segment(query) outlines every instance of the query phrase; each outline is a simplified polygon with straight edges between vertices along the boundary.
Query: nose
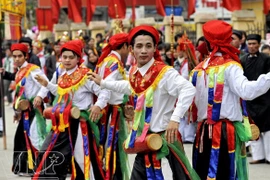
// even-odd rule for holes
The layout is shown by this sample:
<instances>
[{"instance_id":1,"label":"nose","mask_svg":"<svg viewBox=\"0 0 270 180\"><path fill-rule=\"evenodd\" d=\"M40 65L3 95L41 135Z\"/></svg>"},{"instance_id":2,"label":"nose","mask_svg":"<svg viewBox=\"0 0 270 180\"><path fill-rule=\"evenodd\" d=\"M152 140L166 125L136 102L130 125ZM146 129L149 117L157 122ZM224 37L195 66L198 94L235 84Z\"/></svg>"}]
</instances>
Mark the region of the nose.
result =
<instances>
[{"instance_id":1,"label":"nose","mask_svg":"<svg viewBox=\"0 0 270 180\"><path fill-rule=\"evenodd\" d=\"M148 51L146 51L146 47L144 45L142 48L142 51L140 52L145 53Z\"/></svg>"}]
</instances>

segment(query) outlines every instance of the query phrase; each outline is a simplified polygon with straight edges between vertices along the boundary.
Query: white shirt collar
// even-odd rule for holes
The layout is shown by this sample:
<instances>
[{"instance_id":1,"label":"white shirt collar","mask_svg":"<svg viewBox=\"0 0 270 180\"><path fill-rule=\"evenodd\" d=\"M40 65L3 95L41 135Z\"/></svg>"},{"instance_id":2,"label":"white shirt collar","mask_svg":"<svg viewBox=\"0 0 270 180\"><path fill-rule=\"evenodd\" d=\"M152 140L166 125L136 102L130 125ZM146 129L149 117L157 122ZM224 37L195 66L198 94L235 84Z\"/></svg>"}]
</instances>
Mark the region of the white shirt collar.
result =
<instances>
[{"instance_id":1,"label":"white shirt collar","mask_svg":"<svg viewBox=\"0 0 270 180\"><path fill-rule=\"evenodd\" d=\"M27 66L28 64L28 62L26 60L22 65L21 67L18 67L18 70Z\"/></svg>"},{"instance_id":2,"label":"white shirt collar","mask_svg":"<svg viewBox=\"0 0 270 180\"><path fill-rule=\"evenodd\" d=\"M121 55L116 51L112 50L111 53L112 54L116 55L118 59L122 60L121 59Z\"/></svg>"},{"instance_id":3,"label":"white shirt collar","mask_svg":"<svg viewBox=\"0 0 270 180\"><path fill-rule=\"evenodd\" d=\"M210 59L209 57L203 65L203 68L206 68L208 65ZM216 52L214 56L222 56L222 53L218 52ZM211 53L210 54L211 56Z\"/></svg>"},{"instance_id":4,"label":"white shirt collar","mask_svg":"<svg viewBox=\"0 0 270 180\"><path fill-rule=\"evenodd\" d=\"M154 59L153 57L150 61L143 66L137 69L135 72L138 70L140 71L138 72L140 72L142 76L144 76L148 70L153 64L155 60Z\"/></svg>"},{"instance_id":5,"label":"white shirt collar","mask_svg":"<svg viewBox=\"0 0 270 180\"><path fill-rule=\"evenodd\" d=\"M68 70L65 69L62 73L63 74L67 73L69 75L73 73L78 67L79 66L75 65L77 66L72 69Z\"/></svg>"}]
</instances>

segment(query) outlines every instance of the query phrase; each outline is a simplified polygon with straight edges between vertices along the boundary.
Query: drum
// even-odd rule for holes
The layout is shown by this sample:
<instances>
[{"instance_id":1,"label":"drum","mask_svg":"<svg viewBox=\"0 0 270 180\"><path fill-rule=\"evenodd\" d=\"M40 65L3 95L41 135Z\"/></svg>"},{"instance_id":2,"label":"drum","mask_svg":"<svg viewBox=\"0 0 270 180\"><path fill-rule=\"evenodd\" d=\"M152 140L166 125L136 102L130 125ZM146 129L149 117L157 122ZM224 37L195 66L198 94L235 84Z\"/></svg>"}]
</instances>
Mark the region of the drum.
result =
<instances>
[{"instance_id":1,"label":"drum","mask_svg":"<svg viewBox=\"0 0 270 180\"><path fill-rule=\"evenodd\" d=\"M80 116L80 112L79 108L75 107L72 107L70 111L70 116L75 119L78 119ZM46 119L51 119L51 115L52 113L53 107L49 107L45 109L44 108L43 115ZM57 108L55 112L56 117L59 118L60 110L60 108Z\"/></svg>"},{"instance_id":2,"label":"drum","mask_svg":"<svg viewBox=\"0 0 270 180\"><path fill-rule=\"evenodd\" d=\"M253 124L250 124L251 132L252 135L251 140L253 140L253 141L258 139L260 135L260 131L257 125Z\"/></svg>"},{"instance_id":3,"label":"drum","mask_svg":"<svg viewBox=\"0 0 270 180\"><path fill-rule=\"evenodd\" d=\"M130 148L126 149L125 146L125 141L124 144L124 151L128 154L134 154L142 152L148 152L155 151L159 150L162 146L162 139L160 135L158 134L148 134L143 142L140 142L137 137L134 144L134 148Z\"/></svg>"},{"instance_id":4,"label":"drum","mask_svg":"<svg viewBox=\"0 0 270 180\"><path fill-rule=\"evenodd\" d=\"M27 110L30 106L30 104L28 100L24 99L23 99L19 101L18 105L18 109L22 111L23 111Z\"/></svg>"}]
</instances>

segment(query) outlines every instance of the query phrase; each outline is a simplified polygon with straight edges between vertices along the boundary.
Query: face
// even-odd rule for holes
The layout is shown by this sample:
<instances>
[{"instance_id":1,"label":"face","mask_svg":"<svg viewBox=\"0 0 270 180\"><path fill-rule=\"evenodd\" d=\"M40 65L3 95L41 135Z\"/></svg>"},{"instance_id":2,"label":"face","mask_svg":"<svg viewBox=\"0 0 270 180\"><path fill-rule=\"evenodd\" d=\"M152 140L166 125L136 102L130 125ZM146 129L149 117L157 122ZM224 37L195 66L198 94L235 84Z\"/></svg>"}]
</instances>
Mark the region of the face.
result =
<instances>
[{"instance_id":1,"label":"face","mask_svg":"<svg viewBox=\"0 0 270 180\"><path fill-rule=\"evenodd\" d=\"M259 44L257 40L249 40L247 41L248 49L248 50L250 54L254 54L258 52L259 51L260 43Z\"/></svg>"},{"instance_id":2,"label":"face","mask_svg":"<svg viewBox=\"0 0 270 180\"><path fill-rule=\"evenodd\" d=\"M55 50L56 54L60 54L60 52L61 46L59 45L54 45L54 52Z\"/></svg>"},{"instance_id":3,"label":"face","mask_svg":"<svg viewBox=\"0 0 270 180\"><path fill-rule=\"evenodd\" d=\"M23 51L16 50L12 52L13 59L15 64L16 64L17 67L21 67L24 63L26 60L26 58L22 52Z\"/></svg>"},{"instance_id":4,"label":"face","mask_svg":"<svg viewBox=\"0 0 270 180\"><path fill-rule=\"evenodd\" d=\"M95 44L95 40L93 39L91 39L88 43L89 47L92 48L93 48Z\"/></svg>"},{"instance_id":5,"label":"face","mask_svg":"<svg viewBox=\"0 0 270 180\"><path fill-rule=\"evenodd\" d=\"M37 55L39 52L38 48L34 46L33 49L33 54Z\"/></svg>"},{"instance_id":6,"label":"face","mask_svg":"<svg viewBox=\"0 0 270 180\"><path fill-rule=\"evenodd\" d=\"M88 53L89 54L88 61L92 63L96 63L98 59L96 55L94 54L92 50L89 50Z\"/></svg>"},{"instance_id":7,"label":"face","mask_svg":"<svg viewBox=\"0 0 270 180\"><path fill-rule=\"evenodd\" d=\"M70 70L74 68L75 68L79 61L79 57L78 57L71 51L64 51L62 54L62 63L64 67L66 70Z\"/></svg>"},{"instance_id":8,"label":"face","mask_svg":"<svg viewBox=\"0 0 270 180\"><path fill-rule=\"evenodd\" d=\"M6 49L5 52L6 56L8 56L8 57L12 55L11 50L10 49Z\"/></svg>"},{"instance_id":9,"label":"face","mask_svg":"<svg viewBox=\"0 0 270 180\"><path fill-rule=\"evenodd\" d=\"M261 52L264 53L268 55L269 57L270 55L270 49L268 48L265 49Z\"/></svg>"},{"instance_id":10,"label":"face","mask_svg":"<svg viewBox=\"0 0 270 180\"><path fill-rule=\"evenodd\" d=\"M156 46L155 48L154 43L152 37L148 35L140 35L135 38L135 40L133 49L134 55L135 59L136 58L138 65L138 67L141 67L148 63L153 57L154 55L155 50L156 52Z\"/></svg>"},{"instance_id":11,"label":"face","mask_svg":"<svg viewBox=\"0 0 270 180\"><path fill-rule=\"evenodd\" d=\"M231 37L232 37L231 45L238 49L239 48L241 44L241 40L234 34L233 33Z\"/></svg>"},{"instance_id":12,"label":"face","mask_svg":"<svg viewBox=\"0 0 270 180\"><path fill-rule=\"evenodd\" d=\"M25 42L21 42L21 44L23 44L27 46L28 50L28 53L31 49L30 44Z\"/></svg>"}]
</instances>

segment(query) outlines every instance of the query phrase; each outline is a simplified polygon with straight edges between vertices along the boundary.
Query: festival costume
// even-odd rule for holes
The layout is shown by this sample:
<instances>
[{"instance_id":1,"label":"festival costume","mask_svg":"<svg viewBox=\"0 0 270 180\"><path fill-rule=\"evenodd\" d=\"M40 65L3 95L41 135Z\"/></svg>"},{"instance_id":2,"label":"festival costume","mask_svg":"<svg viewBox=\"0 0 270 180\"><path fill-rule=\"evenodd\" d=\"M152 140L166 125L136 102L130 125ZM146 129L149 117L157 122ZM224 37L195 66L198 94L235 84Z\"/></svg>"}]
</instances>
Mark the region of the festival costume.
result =
<instances>
[{"instance_id":1,"label":"festival costume","mask_svg":"<svg viewBox=\"0 0 270 180\"><path fill-rule=\"evenodd\" d=\"M38 95L42 97L46 96L48 90L54 95L56 96L53 107L51 116L52 122L52 129L45 141L42 147L43 153L40 153L37 160L36 172L33 179L52 178L65 179L69 168L71 169L72 175L72 179L82 180L83 179L104 179L104 176L98 150L100 134L97 124L89 119L89 109L93 104L103 109L107 104L107 102L110 97L110 92L100 89L100 87L93 82L87 79L87 73L91 71L83 66L77 66L70 70L61 69L59 76L57 86L56 83L56 72L53 78L46 88L43 88L43 92ZM67 43L62 47L80 54L80 47L76 48L76 45L72 41ZM77 119L72 118L70 115L73 106L80 109L80 117ZM98 96L97 103L93 103L93 94Z\"/></svg>"},{"instance_id":2,"label":"festival costume","mask_svg":"<svg viewBox=\"0 0 270 180\"><path fill-rule=\"evenodd\" d=\"M210 43L210 45L213 50L209 58L202 62L192 71L190 80L196 88L196 93L193 105L191 107L191 111L193 112L194 118L198 120L198 126L193 151L193 167L199 175L201 179L239 179L244 180L248 179L245 146L244 142L249 141L251 137L250 125L247 116L245 101L241 102L240 97L245 100L253 99L265 93L270 88L270 74L265 75L261 75L258 81L248 81L244 74L237 55L239 51L230 45L232 29L230 25L222 21L210 21L204 25L204 33L205 37ZM219 31L221 29L224 31Z\"/></svg>"},{"instance_id":3,"label":"festival costume","mask_svg":"<svg viewBox=\"0 0 270 180\"><path fill-rule=\"evenodd\" d=\"M12 170L15 174L24 173L33 173L34 168L35 156L35 152L39 150L46 136L46 125L45 120L42 115L42 108L33 108L33 101L41 87L37 81L33 78L38 74L46 78L38 66L25 62L19 69L16 75L15 81L16 83L16 90L14 102L14 107L15 111L19 111L21 112L16 114L18 115L20 119L15 135L14 142L14 146L13 163ZM29 108L25 110L21 111L17 108L20 100L28 100L30 104Z\"/></svg>"},{"instance_id":4,"label":"festival costume","mask_svg":"<svg viewBox=\"0 0 270 180\"><path fill-rule=\"evenodd\" d=\"M104 114L100 121L100 157L105 160L104 166L105 172L105 180L116 179L126 180L130 179L130 170L127 154L124 152L123 145L124 142L127 137L127 125L124 116L124 106L129 96L123 94L111 91L111 97L109 101L108 100L108 105L104 112ZM120 54L114 50L120 45L127 43L128 39L128 33L120 33L113 36L109 39L109 42L105 48L103 48L101 57L99 59L96 67L96 71L103 79L115 81L125 80L126 76L123 64L121 60Z\"/></svg>"},{"instance_id":5,"label":"festival costume","mask_svg":"<svg viewBox=\"0 0 270 180\"><path fill-rule=\"evenodd\" d=\"M131 70L129 82L125 81L112 81L102 80L101 87L107 88L113 91L119 92L130 95L131 93L134 97L135 109L134 124L131 132L128 137L125 144L125 148L133 148L136 137L144 141L147 135L154 133L162 135L163 146L159 151L147 153L138 153L135 159L131 179L149 179L154 178L165 179L161 171L161 159L167 156L172 172L173 170L173 177L166 177L166 179L197 179L196 174L192 169L185 154L181 143L180 134L178 134L178 140L172 144L167 144L167 143L164 137L164 133L170 120L178 122L188 108L190 102L193 97L194 92L189 83L182 77L172 68L163 64L165 63L153 59L141 68L133 67ZM173 113L174 106L177 96L179 100L177 103L175 111ZM181 97L181 94L185 94L185 97Z\"/></svg>"}]
</instances>

